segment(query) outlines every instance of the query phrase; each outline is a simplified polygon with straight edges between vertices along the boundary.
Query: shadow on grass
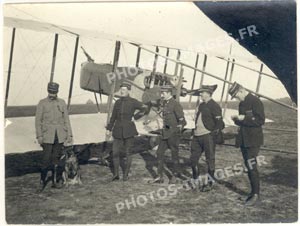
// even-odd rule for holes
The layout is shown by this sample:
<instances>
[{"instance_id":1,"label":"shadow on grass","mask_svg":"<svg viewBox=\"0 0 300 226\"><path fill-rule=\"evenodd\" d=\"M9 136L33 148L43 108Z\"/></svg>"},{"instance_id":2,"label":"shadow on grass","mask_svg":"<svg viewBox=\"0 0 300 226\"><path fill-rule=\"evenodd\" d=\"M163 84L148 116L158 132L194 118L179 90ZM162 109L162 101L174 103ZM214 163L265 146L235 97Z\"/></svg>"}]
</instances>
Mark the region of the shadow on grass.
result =
<instances>
[{"instance_id":1,"label":"shadow on grass","mask_svg":"<svg viewBox=\"0 0 300 226\"><path fill-rule=\"evenodd\" d=\"M140 153L140 155L143 159L144 160L146 165L145 166L145 167L153 178L156 178L158 176L156 172L155 167L157 170L157 158L148 151L143 151L145 152Z\"/></svg>"},{"instance_id":2,"label":"shadow on grass","mask_svg":"<svg viewBox=\"0 0 300 226\"><path fill-rule=\"evenodd\" d=\"M158 164L157 157L149 152L150 151L143 151L145 152L141 152L140 155L143 159L145 162L145 167L153 178L154 178L158 177L157 170ZM165 154L164 163L164 172L169 179L171 179L174 174L176 170L175 170L173 162L171 158ZM190 177L191 175L189 172L190 167L189 160L181 157L180 158L181 161L182 159L183 163L180 163L180 170L183 175L187 177Z\"/></svg>"},{"instance_id":3,"label":"shadow on grass","mask_svg":"<svg viewBox=\"0 0 300 226\"><path fill-rule=\"evenodd\" d=\"M36 150L34 151L30 151L23 153L11 153L5 155L5 178L10 177L26 175L27 174L40 172L40 170L43 154L43 150ZM78 160L80 165L87 164L99 164L98 161L90 161L91 158L96 157L101 159L110 156L106 159L109 161L111 170L112 170L112 160L111 156L112 146L112 142L104 142L100 143L95 143L78 145L74 145L77 153L78 153ZM144 150L147 150L148 146L147 141L144 137L139 137L135 139L134 149L140 152Z\"/></svg>"},{"instance_id":4,"label":"shadow on grass","mask_svg":"<svg viewBox=\"0 0 300 226\"><path fill-rule=\"evenodd\" d=\"M233 184L227 181L217 180L216 182L219 184L224 186L230 190L242 196L247 196L248 194L249 193L245 191L238 188Z\"/></svg>"},{"instance_id":5,"label":"shadow on grass","mask_svg":"<svg viewBox=\"0 0 300 226\"><path fill-rule=\"evenodd\" d=\"M297 157L294 158L290 157L286 157L282 155L277 155L276 157L275 155L271 162L272 166L271 167L272 169L276 169L276 171L266 175L262 176L261 179L262 180L266 183L276 185L283 185L289 187L297 188L298 186L298 168Z\"/></svg>"}]
</instances>

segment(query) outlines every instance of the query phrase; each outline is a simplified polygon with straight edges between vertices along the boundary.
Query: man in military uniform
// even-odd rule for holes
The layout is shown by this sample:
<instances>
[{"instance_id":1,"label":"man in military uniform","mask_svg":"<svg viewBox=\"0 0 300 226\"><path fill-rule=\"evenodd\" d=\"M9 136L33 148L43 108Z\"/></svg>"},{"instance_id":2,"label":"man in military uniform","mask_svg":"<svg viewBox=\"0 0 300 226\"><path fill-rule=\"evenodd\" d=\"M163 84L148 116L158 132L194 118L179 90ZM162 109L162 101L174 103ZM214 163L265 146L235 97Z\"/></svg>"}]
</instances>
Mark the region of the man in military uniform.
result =
<instances>
[{"instance_id":1,"label":"man in military uniform","mask_svg":"<svg viewBox=\"0 0 300 226\"><path fill-rule=\"evenodd\" d=\"M64 144L72 144L72 131L71 127L68 113L67 106L64 100L57 97L59 86L57 83L51 82L48 85L48 97L45 98L39 101L36 111L35 123L36 131L36 137L39 143L43 148L43 159L42 163L41 172L40 189L43 190L46 185L46 179L48 170L52 170L53 173L62 154L61 152ZM57 186L53 174L52 179L53 187Z\"/></svg>"},{"instance_id":2,"label":"man in military uniform","mask_svg":"<svg viewBox=\"0 0 300 226\"><path fill-rule=\"evenodd\" d=\"M119 180L119 170L120 164L123 171L123 180L126 181L128 180L128 175L130 170L132 159L132 151L134 139L134 136L138 135L135 124L133 121L133 117L136 115L134 111L139 110L138 114L140 117L143 112L145 113L147 109L147 106L135 99L129 96L129 90L131 90L131 85L125 82L120 85L120 92L121 98L117 100L114 105L111 118L109 123L106 127L107 131L106 134L108 137L112 135L114 139L113 142L113 162L114 170L113 181ZM125 153L126 161L123 160L124 154L123 149L125 149ZM119 160L122 156L121 161Z\"/></svg>"},{"instance_id":3,"label":"man in military uniform","mask_svg":"<svg viewBox=\"0 0 300 226\"><path fill-rule=\"evenodd\" d=\"M181 133L186 123L182 106L173 98L172 91L174 87L170 85L166 85L161 88L161 96L163 103L163 111L162 109L163 117L163 121L162 138L158 147L157 153L158 165L158 177L154 179L154 183L163 183L164 157L165 151L170 148L171 151L172 159L174 171L175 171L171 181L174 182L175 178L181 176L179 165L179 159L178 150L180 138Z\"/></svg>"},{"instance_id":4,"label":"man in military uniform","mask_svg":"<svg viewBox=\"0 0 300 226\"><path fill-rule=\"evenodd\" d=\"M235 82L230 88L228 92L232 97L240 101L239 108L239 115L232 116L232 119L239 128L238 135L236 141L236 146L241 148L241 150L247 171L251 186L251 192L247 198L245 204L248 205L255 205L259 199L259 185L259 175L257 167L257 163L256 158L259 152L260 146L263 145L263 136L262 125L264 124L265 120L264 106L260 99L250 93L243 87L239 84Z\"/></svg>"},{"instance_id":5,"label":"man in military uniform","mask_svg":"<svg viewBox=\"0 0 300 226\"><path fill-rule=\"evenodd\" d=\"M192 168L193 180L193 187L198 188L200 183L199 178L200 173L199 170L199 160L203 152L205 153L206 160L208 171L208 183L204 184L200 191L208 191L212 188L215 169L215 147L217 140L216 138L222 134L221 130L224 128L224 123L222 119L222 111L220 106L212 98L212 94L216 89L218 85L204 85L197 91L196 95L200 95L203 102L198 106L196 110L195 123L195 128L193 133L193 137L191 145L191 154L190 159Z\"/></svg>"}]
</instances>

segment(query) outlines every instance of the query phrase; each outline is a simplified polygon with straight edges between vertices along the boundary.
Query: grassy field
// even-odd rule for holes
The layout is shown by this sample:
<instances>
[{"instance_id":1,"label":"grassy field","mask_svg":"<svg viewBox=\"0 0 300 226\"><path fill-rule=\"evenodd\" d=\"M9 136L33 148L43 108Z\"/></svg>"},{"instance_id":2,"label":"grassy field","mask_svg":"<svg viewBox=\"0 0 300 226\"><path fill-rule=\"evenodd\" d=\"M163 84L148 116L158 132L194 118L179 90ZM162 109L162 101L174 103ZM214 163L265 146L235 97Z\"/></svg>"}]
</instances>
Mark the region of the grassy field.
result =
<instances>
[{"instance_id":1,"label":"grassy field","mask_svg":"<svg viewBox=\"0 0 300 226\"><path fill-rule=\"evenodd\" d=\"M43 223L52 224L59 223L63 224L126 223L209 223L295 222L298 218L298 191L297 134L265 131L265 146L288 152L290 154L268 151L261 151L260 155L264 155L266 164L260 165L261 187L261 203L254 207L244 207L241 198L245 197L249 191L249 183L246 173L222 179L216 183L214 189L210 192L203 193L183 189L181 183L175 184L178 193L170 192L167 177L164 184L148 184L156 169L156 162L155 151L149 150L145 139L140 139L134 150L132 170L130 180L125 182L111 182L111 168L96 164L85 164L81 166L83 184L60 189L53 189L48 185L43 193L37 193L39 178L39 173L30 173L15 177L7 177L5 181L6 195L6 221L11 224L39 224ZM292 128L297 129L297 113L265 101L266 116L275 121L267 127L278 128ZM216 154L216 168L221 169L243 162L240 151L234 147L218 146ZM188 143L183 143L180 148L181 165L186 176L190 176L191 172L188 161L190 153ZM200 159L203 173L205 170L204 160ZM117 210L116 205L123 206L120 214ZM167 167L170 162L170 153L167 153ZM163 193L168 190L167 196L162 197L158 195ZM142 202L141 197L147 197L147 202ZM127 208L126 202L134 202Z\"/></svg>"}]
</instances>

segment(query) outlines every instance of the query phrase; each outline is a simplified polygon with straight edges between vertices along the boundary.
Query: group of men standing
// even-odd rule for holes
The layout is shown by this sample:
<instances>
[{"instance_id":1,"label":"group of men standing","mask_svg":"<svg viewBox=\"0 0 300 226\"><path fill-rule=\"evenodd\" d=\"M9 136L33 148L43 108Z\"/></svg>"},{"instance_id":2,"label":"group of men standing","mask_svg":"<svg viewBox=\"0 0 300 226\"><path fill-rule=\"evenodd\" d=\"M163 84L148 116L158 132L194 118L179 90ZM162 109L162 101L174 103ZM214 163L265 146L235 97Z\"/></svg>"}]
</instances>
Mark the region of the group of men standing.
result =
<instances>
[{"instance_id":1,"label":"group of men standing","mask_svg":"<svg viewBox=\"0 0 300 226\"><path fill-rule=\"evenodd\" d=\"M190 160L193 180L197 190L208 191L212 189L213 185L212 181L200 187L199 182L200 171L199 162L200 157L204 153L206 158L207 168L207 174L214 179L215 169L215 153L216 145L223 142L222 130L225 126L222 117L222 110L218 103L213 100L212 96L218 85L203 85L200 89L194 90L192 94L201 97L202 101L196 108L195 121L195 128L192 135ZM263 143L263 139L262 126L265 120L264 109L263 105L260 99L250 93L238 83L234 83L228 91L232 98L235 98L240 101L239 108L239 114L231 117L239 129L236 141L236 145L241 149L251 186L251 191L245 202L248 205L253 205L258 202L259 194L259 176L257 168L257 164L249 164L249 159L256 159L260 147ZM133 120L138 109L140 115L149 111L149 106L142 103L130 97L129 93L131 89L131 85L127 83L123 83L120 87L120 97L114 105L111 117L109 123L106 127L106 136L113 136L113 176L112 181L120 180L119 169L121 167L123 171L123 180L128 181L132 160L132 153L134 141L134 137L138 134ZM54 83L48 83L48 90L49 96L41 101L37 106L36 123L37 138L44 150L44 161L41 173L41 184L45 184L45 178L50 163L53 165L57 164L57 154L63 143L72 141L72 133L65 102L57 97L58 88L58 84ZM157 177L152 181L155 183L164 183L164 156L167 149L171 150L173 169L173 175L170 182L175 182L177 178L183 178L179 161L179 146L180 138L186 122L182 106L173 97L173 92L174 87L171 85L166 85L161 88L161 115L163 119L163 127L160 134L161 138L157 151L157 163L158 161Z\"/></svg>"}]
</instances>

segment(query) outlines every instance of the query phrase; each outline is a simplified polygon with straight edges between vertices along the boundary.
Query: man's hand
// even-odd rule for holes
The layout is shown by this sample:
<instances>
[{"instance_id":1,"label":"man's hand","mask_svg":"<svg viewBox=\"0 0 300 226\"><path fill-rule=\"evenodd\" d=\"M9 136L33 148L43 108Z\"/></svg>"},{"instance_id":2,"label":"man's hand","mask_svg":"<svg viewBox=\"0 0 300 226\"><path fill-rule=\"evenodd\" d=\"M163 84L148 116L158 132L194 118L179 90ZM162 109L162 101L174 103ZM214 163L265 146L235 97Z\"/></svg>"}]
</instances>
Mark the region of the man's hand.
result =
<instances>
[{"instance_id":1,"label":"man's hand","mask_svg":"<svg viewBox=\"0 0 300 226\"><path fill-rule=\"evenodd\" d=\"M72 144L73 142L73 137L71 136L69 136L66 141L68 144Z\"/></svg>"},{"instance_id":2,"label":"man's hand","mask_svg":"<svg viewBox=\"0 0 300 226\"><path fill-rule=\"evenodd\" d=\"M42 145L43 143L43 137L38 137L37 139L39 144Z\"/></svg>"},{"instance_id":3,"label":"man's hand","mask_svg":"<svg viewBox=\"0 0 300 226\"><path fill-rule=\"evenodd\" d=\"M64 146L72 146L73 144L73 137L72 136L68 136L65 142L64 141Z\"/></svg>"},{"instance_id":4,"label":"man's hand","mask_svg":"<svg viewBox=\"0 0 300 226\"><path fill-rule=\"evenodd\" d=\"M239 121L243 121L245 117L245 115L238 115L238 119Z\"/></svg>"},{"instance_id":5,"label":"man's hand","mask_svg":"<svg viewBox=\"0 0 300 226\"><path fill-rule=\"evenodd\" d=\"M106 131L106 137L109 139L111 137L112 133L111 131L107 130Z\"/></svg>"},{"instance_id":6,"label":"man's hand","mask_svg":"<svg viewBox=\"0 0 300 226\"><path fill-rule=\"evenodd\" d=\"M183 127L183 125L178 125L177 128L179 128L179 132L182 133Z\"/></svg>"}]
</instances>

